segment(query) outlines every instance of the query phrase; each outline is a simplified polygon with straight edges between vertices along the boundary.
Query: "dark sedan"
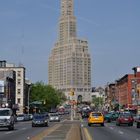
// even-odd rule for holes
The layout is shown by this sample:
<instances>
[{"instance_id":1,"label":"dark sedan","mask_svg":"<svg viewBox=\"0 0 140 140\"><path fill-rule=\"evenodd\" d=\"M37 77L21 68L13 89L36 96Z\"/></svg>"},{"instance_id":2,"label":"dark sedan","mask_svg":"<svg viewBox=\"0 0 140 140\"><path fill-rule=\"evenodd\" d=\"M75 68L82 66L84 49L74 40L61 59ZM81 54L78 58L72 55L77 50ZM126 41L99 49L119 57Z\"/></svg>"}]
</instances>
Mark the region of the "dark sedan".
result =
<instances>
[{"instance_id":1,"label":"dark sedan","mask_svg":"<svg viewBox=\"0 0 140 140\"><path fill-rule=\"evenodd\" d=\"M38 115L34 115L33 118L32 123L32 127L39 126L48 126L48 118L43 114L36 114Z\"/></svg>"}]
</instances>

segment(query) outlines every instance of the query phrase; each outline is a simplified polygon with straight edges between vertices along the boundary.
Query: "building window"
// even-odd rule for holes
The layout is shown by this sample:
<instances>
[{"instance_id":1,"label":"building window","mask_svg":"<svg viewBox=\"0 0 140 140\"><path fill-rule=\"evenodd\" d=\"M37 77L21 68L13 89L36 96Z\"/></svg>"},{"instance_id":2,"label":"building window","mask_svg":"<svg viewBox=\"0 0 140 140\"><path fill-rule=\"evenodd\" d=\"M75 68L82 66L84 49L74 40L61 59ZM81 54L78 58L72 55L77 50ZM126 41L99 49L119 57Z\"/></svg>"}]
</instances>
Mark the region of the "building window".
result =
<instances>
[{"instance_id":1,"label":"building window","mask_svg":"<svg viewBox=\"0 0 140 140\"><path fill-rule=\"evenodd\" d=\"M18 77L21 77L21 71L18 71L17 74Z\"/></svg>"},{"instance_id":2,"label":"building window","mask_svg":"<svg viewBox=\"0 0 140 140\"><path fill-rule=\"evenodd\" d=\"M17 100L18 105L19 104L21 103L21 99L19 97Z\"/></svg>"},{"instance_id":3,"label":"building window","mask_svg":"<svg viewBox=\"0 0 140 140\"><path fill-rule=\"evenodd\" d=\"M18 91L18 94L21 94L21 89L18 89L17 93Z\"/></svg>"},{"instance_id":4,"label":"building window","mask_svg":"<svg viewBox=\"0 0 140 140\"><path fill-rule=\"evenodd\" d=\"M19 86L21 83L21 79L17 79L19 80L17 81Z\"/></svg>"}]
</instances>

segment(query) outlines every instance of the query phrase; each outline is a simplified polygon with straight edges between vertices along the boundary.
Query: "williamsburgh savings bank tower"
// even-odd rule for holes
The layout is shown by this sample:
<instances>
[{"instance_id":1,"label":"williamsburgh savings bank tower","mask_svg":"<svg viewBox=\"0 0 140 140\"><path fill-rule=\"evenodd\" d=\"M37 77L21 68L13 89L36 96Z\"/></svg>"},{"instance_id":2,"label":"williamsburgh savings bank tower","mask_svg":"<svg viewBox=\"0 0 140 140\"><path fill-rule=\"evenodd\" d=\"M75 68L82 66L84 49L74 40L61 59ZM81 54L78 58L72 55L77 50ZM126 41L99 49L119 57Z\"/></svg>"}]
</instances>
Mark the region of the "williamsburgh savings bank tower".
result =
<instances>
[{"instance_id":1,"label":"williamsburgh savings bank tower","mask_svg":"<svg viewBox=\"0 0 140 140\"><path fill-rule=\"evenodd\" d=\"M74 96L72 96L73 100L80 101L89 101L90 99L91 85L91 60L90 55L88 51L88 44L87 40L80 39L77 37L76 24L76 17L75 19L73 8L74 10L73 0L61 0L61 14L59 22L59 26L58 39L55 45L50 54L48 63L49 67L48 68L49 84L58 89L59 89L64 92L68 99L70 96L71 91L74 91Z\"/></svg>"}]
</instances>

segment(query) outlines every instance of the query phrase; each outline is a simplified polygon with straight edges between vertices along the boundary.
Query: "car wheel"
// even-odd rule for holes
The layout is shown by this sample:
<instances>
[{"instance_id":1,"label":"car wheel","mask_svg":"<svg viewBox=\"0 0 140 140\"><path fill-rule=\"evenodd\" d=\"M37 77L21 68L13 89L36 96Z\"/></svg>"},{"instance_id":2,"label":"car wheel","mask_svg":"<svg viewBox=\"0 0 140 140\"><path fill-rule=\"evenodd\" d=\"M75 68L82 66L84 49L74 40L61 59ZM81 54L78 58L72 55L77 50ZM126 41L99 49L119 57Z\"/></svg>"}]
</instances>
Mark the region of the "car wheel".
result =
<instances>
[{"instance_id":1,"label":"car wheel","mask_svg":"<svg viewBox=\"0 0 140 140\"><path fill-rule=\"evenodd\" d=\"M7 128L10 130L14 130L14 124L13 124Z\"/></svg>"},{"instance_id":2,"label":"car wheel","mask_svg":"<svg viewBox=\"0 0 140 140\"><path fill-rule=\"evenodd\" d=\"M88 124L89 128L91 125L89 122Z\"/></svg>"},{"instance_id":3,"label":"car wheel","mask_svg":"<svg viewBox=\"0 0 140 140\"><path fill-rule=\"evenodd\" d=\"M133 123L128 123L128 126L133 126Z\"/></svg>"},{"instance_id":4,"label":"car wheel","mask_svg":"<svg viewBox=\"0 0 140 140\"><path fill-rule=\"evenodd\" d=\"M106 121L110 123L112 121L109 119Z\"/></svg>"},{"instance_id":5,"label":"car wheel","mask_svg":"<svg viewBox=\"0 0 140 140\"><path fill-rule=\"evenodd\" d=\"M104 123L101 123L101 126L104 126Z\"/></svg>"},{"instance_id":6,"label":"car wheel","mask_svg":"<svg viewBox=\"0 0 140 140\"><path fill-rule=\"evenodd\" d=\"M117 124L115 125L120 126L120 123L118 122L115 123Z\"/></svg>"},{"instance_id":7,"label":"car wheel","mask_svg":"<svg viewBox=\"0 0 140 140\"><path fill-rule=\"evenodd\" d=\"M35 127L34 123L33 125L32 123L32 127Z\"/></svg>"},{"instance_id":8,"label":"car wheel","mask_svg":"<svg viewBox=\"0 0 140 140\"><path fill-rule=\"evenodd\" d=\"M140 122L137 122L137 128L140 128Z\"/></svg>"}]
</instances>

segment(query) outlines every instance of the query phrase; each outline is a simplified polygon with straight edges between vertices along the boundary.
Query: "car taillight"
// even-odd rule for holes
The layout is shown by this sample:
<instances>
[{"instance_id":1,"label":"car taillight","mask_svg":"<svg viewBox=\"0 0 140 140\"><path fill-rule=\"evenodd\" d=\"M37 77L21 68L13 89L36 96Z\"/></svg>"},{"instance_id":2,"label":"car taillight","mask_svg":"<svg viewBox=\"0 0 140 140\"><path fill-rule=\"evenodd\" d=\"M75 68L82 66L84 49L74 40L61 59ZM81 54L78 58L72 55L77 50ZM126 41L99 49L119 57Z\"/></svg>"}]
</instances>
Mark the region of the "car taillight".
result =
<instances>
[{"instance_id":1,"label":"car taillight","mask_svg":"<svg viewBox=\"0 0 140 140\"><path fill-rule=\"evenodd\" d=\"M130 117L129 119L132 121L134 119Z\"/></svg>"}]
</instances>

